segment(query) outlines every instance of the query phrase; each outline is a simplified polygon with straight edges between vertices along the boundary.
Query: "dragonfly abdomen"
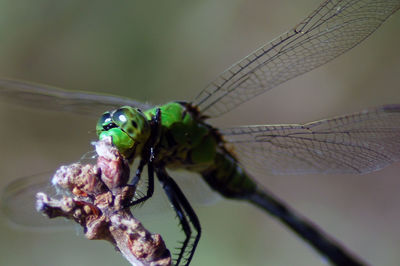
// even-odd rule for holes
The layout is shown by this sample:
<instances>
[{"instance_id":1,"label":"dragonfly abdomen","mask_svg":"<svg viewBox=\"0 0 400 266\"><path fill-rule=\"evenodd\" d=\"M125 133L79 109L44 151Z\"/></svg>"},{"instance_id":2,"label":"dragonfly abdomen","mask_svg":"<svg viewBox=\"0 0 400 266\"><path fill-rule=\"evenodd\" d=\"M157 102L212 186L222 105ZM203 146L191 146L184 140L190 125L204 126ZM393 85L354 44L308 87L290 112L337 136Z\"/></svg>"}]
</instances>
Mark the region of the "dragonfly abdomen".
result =
<instances>
[{"instance_id":1,"label":"dragonfly abdomen","mask_svg":"<svg viewBox=\"0 0 400 266\"><path fill-rule=\"evenodd\" d=\"M257 185L242 168L238 163L236 159L224 150L217 152L213 164L204 171L200 172L205 180L212 188L220 193L224 196L230 198L235 198L242 199L246 198L257 191Z\"/></svg>"},{"instance_id":2,"label":"dragonfly abdomen","mask_svg":"<svg viewBox=\"0 0 400 266\"><path fill-rule=\"evenodd\" d=\"M235 199L244 200L264 210L285 224L299 236L307 242L336 265L365 265L360 261L344 249L337 243L311 222L294 211L278 198L261 186L256 183L244 170L238 163L236 159L226 151L218 151L215 157L214 164L201 173L206 182L214 189L226 197Z\"/></svg>"}]
</instances>

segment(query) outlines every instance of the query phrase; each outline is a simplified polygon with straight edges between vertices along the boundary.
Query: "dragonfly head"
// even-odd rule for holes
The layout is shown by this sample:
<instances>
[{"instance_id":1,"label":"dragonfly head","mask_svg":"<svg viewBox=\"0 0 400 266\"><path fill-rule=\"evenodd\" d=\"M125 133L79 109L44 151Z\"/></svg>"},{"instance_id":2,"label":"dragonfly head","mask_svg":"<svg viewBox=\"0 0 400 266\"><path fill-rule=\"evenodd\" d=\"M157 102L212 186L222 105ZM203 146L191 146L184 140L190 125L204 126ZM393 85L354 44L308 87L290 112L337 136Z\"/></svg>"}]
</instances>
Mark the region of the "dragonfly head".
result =
<instances>
[{"instance_id":1,"label":"dragonfly head","mask_svg":"<svg viewBox=\"0 0 400 266\"><path fill-rule=\"evenodd\" d=\"M119 151L125 158L132 159L138 154L140 154L143 147L150 135L150 125L144 113L138 109L127 106L124 106L118 109L104 113L98 121L96 128L97 136L98 134L100 140L108 136L112 136L112 141Z\"/></svg>"}]
</instances>

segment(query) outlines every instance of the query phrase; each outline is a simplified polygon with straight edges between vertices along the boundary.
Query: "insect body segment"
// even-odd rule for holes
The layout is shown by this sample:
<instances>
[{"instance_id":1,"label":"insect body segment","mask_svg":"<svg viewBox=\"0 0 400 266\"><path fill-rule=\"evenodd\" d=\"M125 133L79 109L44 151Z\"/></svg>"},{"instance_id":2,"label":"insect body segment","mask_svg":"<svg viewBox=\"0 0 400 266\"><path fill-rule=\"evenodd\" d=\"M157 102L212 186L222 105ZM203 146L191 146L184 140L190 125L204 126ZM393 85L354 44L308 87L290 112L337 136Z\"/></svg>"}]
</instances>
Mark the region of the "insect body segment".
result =
<instances>
[{"instance_id":1,"label":"insect body segment","mask_svg":"<svg viewBox=\"0 0 400 266\"><path fill-rule=\"evenodd\" d=\"M161 106L153 108L144 112L149 119L155 116L157 109L161 111L161 126L159 142L157 148L158 152L156 158L156 162L161 163L171 169L182 168L193 171L199 171L207 168L212 163L216 153L217 140L215 135L211 131L211 127L203 122L196 112L186 103L172 102Z\"/></svg>"},{"instance_id":2,"label":"insect body segment","mask_svg":"<svg viewBox=\"0 0 400 266\"><path fill-rule=\"evenodd\" d=\"M244 171L233 156L224 150L220 150L217 154L212 165L205 170L201 172L204 179L212 188L220 193L226 197L230 198L234 198L241 199L246 198L250 194L256 193L257 184L253 181L252 181L245 171Z\"/></svg>"}]
</instances>

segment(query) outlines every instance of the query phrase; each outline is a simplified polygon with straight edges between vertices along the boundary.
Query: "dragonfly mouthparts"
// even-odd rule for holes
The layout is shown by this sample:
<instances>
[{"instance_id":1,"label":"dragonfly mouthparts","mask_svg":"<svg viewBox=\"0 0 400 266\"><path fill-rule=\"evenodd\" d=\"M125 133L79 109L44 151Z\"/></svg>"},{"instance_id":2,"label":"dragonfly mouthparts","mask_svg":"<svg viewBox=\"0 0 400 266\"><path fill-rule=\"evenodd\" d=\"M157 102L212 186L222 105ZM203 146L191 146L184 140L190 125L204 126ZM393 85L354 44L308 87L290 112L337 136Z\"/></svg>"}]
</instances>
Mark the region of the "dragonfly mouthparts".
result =
<instances>
[{"instance_id":1,"label":"dragonfly mouthparts","mask_svg":"<svg viewBox=\"0 0 400 266\"><path fill-rule=\"evenodd\" d=\"M103 125L103 129L106 131L107 131L113 128L117 128L118 126L114 123L110 123L106 125Z\"/></svg>"}]
</instances>

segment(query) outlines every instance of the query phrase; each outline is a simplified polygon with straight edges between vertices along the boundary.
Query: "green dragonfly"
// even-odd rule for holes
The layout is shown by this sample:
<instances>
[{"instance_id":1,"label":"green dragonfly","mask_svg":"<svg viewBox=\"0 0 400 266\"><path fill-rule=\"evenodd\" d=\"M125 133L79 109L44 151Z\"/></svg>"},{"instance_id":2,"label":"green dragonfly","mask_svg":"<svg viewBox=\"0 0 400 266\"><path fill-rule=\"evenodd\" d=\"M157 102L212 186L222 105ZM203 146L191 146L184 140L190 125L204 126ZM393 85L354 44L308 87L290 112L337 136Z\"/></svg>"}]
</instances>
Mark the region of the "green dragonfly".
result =
<instances>
[{"instance_id":1,"label":"green dragonfly","mask_svg":"<svg viewBox=\"0 0 400 266\"><path fill-rule=\"evenodd\" d=\"M201 227L198 217L182 191L167 170L182 169L199 174L212 189L227 198L250 202L279 220L332 263L338 265L363 265L362 261L355 257L331 237L286 205L252 178L245 168L254 168L266 174L299 174L344 173L362 174L378 170L400 159L400 104L388 105L367 109L357 113L301 124L259 125L217 129L205 121L209 118L214 118L230 111L239 105L273 88L286 81L326 63L357 45L373 32L400 7L400 0L392 1L352 0L342 1L325 1L306 18L292 29L262 47L228 69L213 81L190 102L172 102L159 106L153 106L125 98L82 92L72 92L44 86L9 80L0 80L0 95L7 100L28 106L95 116L101 116L95 128L100 139L111 135L114 144L127 160L139 162L136 173L131 182L133 186L140 181L144 167L147 167L148 182L147 191L129 204L133 205L144 202L153 196L155 175L160 182L179 219L179 223L185 234L177 255L176 264L183 263L187 265L191 262L201 235ZM9 197L20 194L24 187L12 186L4 193ZM34 185L30 178L23 180L26 186Z\"/></svg>"}]
</instances>

